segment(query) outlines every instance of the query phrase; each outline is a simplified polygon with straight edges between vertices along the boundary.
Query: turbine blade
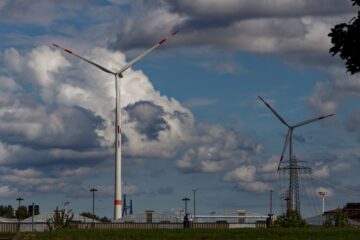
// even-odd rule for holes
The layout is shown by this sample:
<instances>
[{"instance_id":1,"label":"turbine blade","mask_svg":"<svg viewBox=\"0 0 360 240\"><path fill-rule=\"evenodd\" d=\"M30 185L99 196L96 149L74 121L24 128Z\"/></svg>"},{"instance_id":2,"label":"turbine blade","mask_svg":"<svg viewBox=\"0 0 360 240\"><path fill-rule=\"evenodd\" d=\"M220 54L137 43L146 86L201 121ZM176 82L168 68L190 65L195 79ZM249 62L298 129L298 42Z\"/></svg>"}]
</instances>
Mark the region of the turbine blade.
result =
<instances>
[{"instance_id":1,"label":"turbine blade","mask_svg":"<svg viewBox=\"0 0 360 240\"><path fill-rule=\"evenodd\" d=\"M178 31L174 31L169 37L163 39L147 50L131 61L121 68L121 70L116 73L120 75L122 74L122 73L133 65L135 64L151 52L171 38L176 34L177 34Z\"/></svg>"},{"instance_id":2,"label":"turbine blade","mask_svg":"<svg viewBox=\"0 0 360 240\"><path fill-rule=\"evenodd\" d=\"M313 122L321 120L325 118L331 117L332 116L336 114L330 114L328 115L327 115L311 119L303 121L299 123L294 125L293 128L299 127Z\"/></svg>"},{"instance_id":3,"label":"turbine blade","mask_svg":"<svg viewBox=\"0 0 360 240\"><path fill-rule=\"evenodd\" d=\"M116 75L114 74L116 73L98 64L83 57L68 49L62 47L54 43L51 45L55 46L55 47L60 49L67 53L79 58L84 61L87 62L103 71L108 73Z\"/></svg>"},{"instance_id":4,"label":"turbine blade","mask_svg":"<svg viewBox=\"0 0 360 240\"><path fill-rule=\"evenodd\" d=\"M285 152L287 148L287 146L289 142L291 133L291 129L289 129L287 134L285 140L282 152L279 163L278 167L278 171L279 171L281 163L283 160Z\"/></svg>"},{"instance_id":5,"label":"turbine blade","mask_svg":"<svg viewBox=\"0 0 360 240\"><path fill-rule=\"evenodd\" d=\"M274 109L260 96L258 96L261 101L270 109L283 124L289 127L290 127L287 123Z\"/></svg>"}]
</instances>

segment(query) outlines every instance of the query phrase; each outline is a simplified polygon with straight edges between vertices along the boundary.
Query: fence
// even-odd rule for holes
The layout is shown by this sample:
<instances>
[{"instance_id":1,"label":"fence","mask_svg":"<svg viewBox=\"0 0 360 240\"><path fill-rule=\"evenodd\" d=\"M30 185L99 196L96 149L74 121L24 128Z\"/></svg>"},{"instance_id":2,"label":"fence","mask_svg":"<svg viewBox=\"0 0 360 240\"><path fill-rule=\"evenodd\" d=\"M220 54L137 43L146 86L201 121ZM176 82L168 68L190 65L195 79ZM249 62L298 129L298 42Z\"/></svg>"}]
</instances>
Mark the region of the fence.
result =
<instances>
[{"instance_id":1,"label":"fence","mask_svg":"<svg viewBox=\"0 0 360 240\"><path fill-rule=\"evenodd\" d=\"M99 229L161 229L183 229L183 223L75 223L75 227L78 229L92 229L90 228ZM0 223L0 232L19 232L17 231L26 232L36 231L39 232L48 231L48 227L46 223L21 223L20 225L17 223ZM242 226L234 226L237 224L232 224L224 222L220 223L194 223L190 222L190 228L199 229L223 229L245 227L251 228L258 227L266 227L265 225L257 224L250 225L248 224L239 224Z\"/></svg>"}]
</instances>

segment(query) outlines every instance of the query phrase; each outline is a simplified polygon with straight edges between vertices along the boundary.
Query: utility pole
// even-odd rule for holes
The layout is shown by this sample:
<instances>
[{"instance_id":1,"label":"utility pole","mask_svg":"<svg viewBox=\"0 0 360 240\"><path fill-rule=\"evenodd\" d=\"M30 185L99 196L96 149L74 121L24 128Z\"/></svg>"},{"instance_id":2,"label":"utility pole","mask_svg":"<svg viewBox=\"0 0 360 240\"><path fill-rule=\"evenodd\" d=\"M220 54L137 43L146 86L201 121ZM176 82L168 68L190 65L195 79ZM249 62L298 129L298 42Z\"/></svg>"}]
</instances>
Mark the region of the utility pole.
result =
<instances>
[{"instance_id":1,"label":"utility pole","mask_svg":"<svg viewBox=\"0 0 360 240\"><path fill-rule=\"evenodd\" d=\"M267 227L271 226L272 222L273 211L272 196L273 191L271 188L269 191L270 195L269 202L270 200L269 208L269 212L268 216L269 216L267 220Z\"/></svg>"},{"instance_id":2,"label":"utility pole","mask_svg":"<svg viewBox=\"0 0 360 240\"><path fill-rule=\"evenodd\" d=\"M328 193L320 191L318 193L322 198L322 214L324 214L325 210L325 195Z\"/></svg>"},{"instance_id":3,"label":"utility pole","mask_svg":"<svg viewBox=\"0 0 360 240\"><path fill-rule=\"evenodd\" d=\"M270 189L270 206L269 213L271 217L273 214L273 210L272 195L273 191L274 190Z\"/></svg>"},{"instance_id":4,"label":"utility pole","mask_svg":"<svg viewBox=\"0 0 360 240\"><path fill-rule=\"evenodd\" d=\"M193 210L194 208L193 213L193 222L196 222L196 191L199 190L195 187L191 190L193 190L193 205L194 203Z\"/></svg>"},{"instance_id":5,"label":"utility pole","mask_svg":"<svg viewBox=\"0 0 360 240\"><path fill-rule=\"evenodd\" d=\"M97 189L93 188L89 190L92 192L92 207L93 221L93 225L95 221L95 215L94 206L95 192L98 191Z\"/></svg>"},{"instance_id":6,"label":"utility pole","mask_svg":"<svg viewBox=\"0 0 360 240\"><path fill-rule=\"evenodd\" d=\"M34 213L35 215L34 201L32 204L32 232L34 232Z\"/></svg>"}]
</instances>

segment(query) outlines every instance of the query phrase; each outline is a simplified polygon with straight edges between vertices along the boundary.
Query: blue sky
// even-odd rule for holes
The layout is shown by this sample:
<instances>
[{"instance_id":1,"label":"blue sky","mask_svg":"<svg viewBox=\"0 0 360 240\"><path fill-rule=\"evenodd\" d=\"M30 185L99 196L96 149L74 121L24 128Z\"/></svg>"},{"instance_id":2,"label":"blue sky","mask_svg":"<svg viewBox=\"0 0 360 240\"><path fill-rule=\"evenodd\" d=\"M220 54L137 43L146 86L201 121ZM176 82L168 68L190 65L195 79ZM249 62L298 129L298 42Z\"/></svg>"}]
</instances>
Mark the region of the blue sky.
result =
<instances>
[{"instance_id":1,"label":"blue sky","mask_svg":"<svg viewBox=\"0 0 360 240\"><path fill-rule=\"evenodd\" d=\"M357 172L359 168L360 113L359 109L360 81L357 75L349 76L340 58L329 55L330 41L327 35L334 24L349 21L356 12L350 1L336 0L255 1L245 0L205 1L128 1L124 0L94 1L36 1L30 5L27 1L5 1L0 1L0 164L1 178L0 197L2 204L15 204L17 196L23 196L26 204L39 203L43 212L50 211L68 200L74 212L91 211L91 194L88 190L94 186L100 190L96 194L96 213L112 217L114 165L113 150L114 83L111 77L49 46L55 42L112 69L118 69L132 58L175 30L181 30L176 36L125 73L122 83L123 111L123 128L127 140L123 147L123 189L133 201L136 212L152 209L163 212L174 212L183 206L181 199L185 196L192 198L192 187L198 187L198 210L201 214L230 212L240 209L262 213L268 213L268 189L274 189L275 213L282 213L280 195L286 187L286 179L275 171L287 130L258 99L259 94L272 104L285 119L292 123L324 114L337 113L335 117L296 130L295 154L313 169L313 175L303 180L301 206L304 216L320 213L319 190L328 191L327 208L333 208L358 200Z\"/></svg>"}]
</instances>

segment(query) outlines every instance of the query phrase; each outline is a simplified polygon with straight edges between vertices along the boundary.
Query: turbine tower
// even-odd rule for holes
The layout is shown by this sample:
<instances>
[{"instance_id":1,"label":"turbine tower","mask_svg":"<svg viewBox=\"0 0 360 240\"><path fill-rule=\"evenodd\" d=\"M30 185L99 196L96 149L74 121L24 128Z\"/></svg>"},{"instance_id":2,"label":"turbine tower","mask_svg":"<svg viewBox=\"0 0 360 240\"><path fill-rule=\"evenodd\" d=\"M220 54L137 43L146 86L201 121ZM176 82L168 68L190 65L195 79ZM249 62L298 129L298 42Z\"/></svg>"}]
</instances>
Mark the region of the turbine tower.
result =
<instances>
[{"instance_id":1,"label":"turbine tower","mask_svg":"<svg viewBox=\"0 0 360 240\"><path fill-rule=\"evenodd\" d=\"M150 48L144 52L122 67L119 71L115 72L108 69L92 61L81 56L70 50L53 43L52 45L62 50L67 53L72 55L90 64L107 73L112 74L115 78L115 91L116 95L115 110L115 188L114 211L114 220L119 220L122 216L121 188L122 181L121 180L121 103L120 80L123 76L124 71L125 71L143 58L158 47L165 43L169 39L174 36L178 32L176 31L171 34L168 38L163 39Z\"/></svg>"},{"instance_id":2,"label":"turbine tower","mask_svg":"<svg viewBox=\"0 0 360 240\"><path fill-rule=\"evenodd\" d=\"M258 96L259 98L273 113L284 125L288 127L288 130L283 148L278 166L278 171L283 170L289 170L289 196L288 210L296 210L300 213L299 187L298 182L298 174L299 170L311 170L308 167L298 166L298 162L293 152L293 133L294 129L323 119L335 115L331 114L314 118L308 120L302 121L294 125L290 125L270 106L262 97ZM289 165L284 167L281 165L283 161L284 155L288 145L289 145Z\"/></svg>"}]
</instances>

